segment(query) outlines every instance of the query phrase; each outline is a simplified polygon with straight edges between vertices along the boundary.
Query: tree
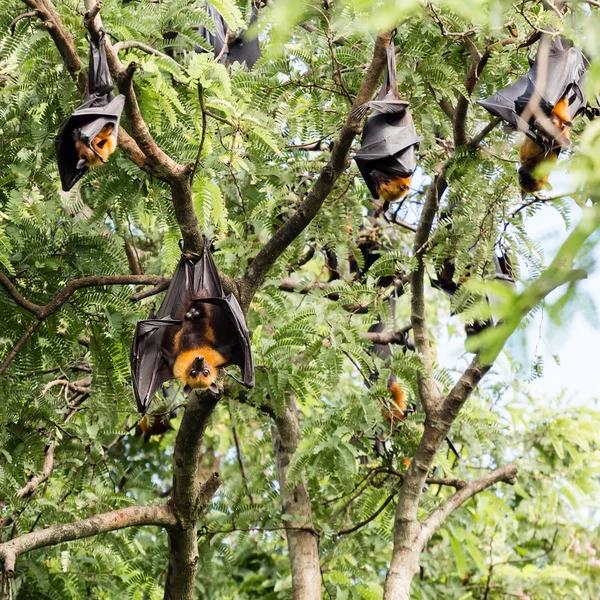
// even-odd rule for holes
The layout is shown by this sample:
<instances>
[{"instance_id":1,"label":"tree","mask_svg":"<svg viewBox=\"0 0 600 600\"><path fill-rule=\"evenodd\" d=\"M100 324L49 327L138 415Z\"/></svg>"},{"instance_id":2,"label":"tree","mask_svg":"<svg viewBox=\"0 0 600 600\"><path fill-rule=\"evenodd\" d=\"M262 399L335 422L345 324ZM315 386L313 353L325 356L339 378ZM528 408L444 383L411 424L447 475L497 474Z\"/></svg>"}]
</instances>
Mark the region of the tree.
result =
<instances>
[{"instance_id":1,"label":"tree","mask_svg":"<svg viewBox=\"0 0 600 600\"><path fill-rule=\"evenodd\" d=\"M558 308L568 304L586 270L598 227L596 124L575 123L576 152L566 158L586 213L547 267L526 231L527 216L552 205L568 218L568 203L559 197L520 197L516 184L512 140L475 104L527 69L527 56L542 31L555 27L582 44L598 21L597 3L525 2L326 3L278 2L261 9L263 57L253 70L220 64L209 53L195 53L197 25L209 25L204 2L123 3L56 5L49 0L24 0L29 11L20 15L13 4L3 12L0 42L3 124L0 230L2 333L2 426L3 595L20 597L245 598L361 598L456 597L595 597L599 587L592 557L598 541L581 514L566 506L597 490L595 412L569 409L562 415L509 407L515 420L503 436L498 413L489 410L490 396L505 405L509 387L484 383L506 341L554 289L563 292ZM134 327L160 299L181 251L201 252L204 234L214 239L224 289L237 295L247 315L257 367L257 386L249 392L225 380L221 396L194 393L187 402L173 385L151 407L159 420L179 406L175 432L146 443L132 434L137 422L127 361ZM352 110L372 98L380 86L389 43L396 44L400 86L424 138L418 155L422 184L393 215L372 200L349 157L357 148L363 120ZM106 48L113 77L126 102L117 155L69 194L60 193L51 138L85 89L86 34L95 37L102 27L108 32ZM435 361L435 342L453 310L471 325L490 318L486 295L497 298L501 323L470 339L471 361L456 377ZM495 247L508 252L524 286L517 295L489 284ZM451 257L457 283L469 279L448 302L426 282ZM404 421L388 422L390 373L416 408ZM224 1L214 3L234 31L248 19L249 7ZM542 501L552 489L556 520L545 519ZM394 347L389 360L374 350L374 344ZM509 384L521 402L527 393L513 379ZM456 458L446 451L447 438L460 449ZM285 532L287 559L281 556Z\"/></svg>"}]
</instances>

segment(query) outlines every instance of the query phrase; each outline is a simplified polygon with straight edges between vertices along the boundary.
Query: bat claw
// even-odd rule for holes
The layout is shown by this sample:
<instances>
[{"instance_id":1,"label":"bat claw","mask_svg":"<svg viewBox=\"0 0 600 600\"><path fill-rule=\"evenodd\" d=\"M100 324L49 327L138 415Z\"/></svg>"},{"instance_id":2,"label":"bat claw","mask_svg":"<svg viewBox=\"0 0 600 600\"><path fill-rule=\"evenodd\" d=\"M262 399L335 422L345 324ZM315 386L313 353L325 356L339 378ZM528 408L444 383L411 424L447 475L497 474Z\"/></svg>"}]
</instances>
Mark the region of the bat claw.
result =
<instances>
[{"instance_id":1,"label":"bat claw","mask_svg":"<svg viewBox=\"0 0 600 600\"><path fill-rule=\"evenodd\" d=\"M201 314L200 313L197 309L193 308L185 314L185 320L192 321L197 319L200 318Z\"/></svg>"}]
</instances>

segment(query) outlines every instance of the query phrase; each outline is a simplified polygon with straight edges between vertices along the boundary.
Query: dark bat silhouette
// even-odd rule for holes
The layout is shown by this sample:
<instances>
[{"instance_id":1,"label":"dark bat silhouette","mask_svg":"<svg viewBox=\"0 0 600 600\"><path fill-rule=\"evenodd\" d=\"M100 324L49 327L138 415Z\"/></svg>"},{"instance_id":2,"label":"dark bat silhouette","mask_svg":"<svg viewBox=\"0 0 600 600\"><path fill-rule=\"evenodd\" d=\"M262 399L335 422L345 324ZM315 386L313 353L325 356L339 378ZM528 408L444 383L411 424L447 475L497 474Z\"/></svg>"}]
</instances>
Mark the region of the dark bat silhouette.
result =
<instances>
[{"instance_id":1,"label":"dark bat silhouette","mask_svg":"<svg viewBox=\"0 0 600 600\"><path fill-rule=\"evenodd\" d=\"M252 68L261 55L258 37L249 40L246 30L236 35L232 34L229 25L213 5L207 1L206 9L214 24L214 33L203 26L198 27L198 32L212 47L214 51L214 56L224 63L231 64L235 62L246 63L248 70ZM259 4L258 0L253 0L250 24L254 23L258 17ZM196 51L201 52L201 48L197 46Z\"/></svg>"},{"instance_id":2,"label":"dark bat silhouette","mask_svg":"<svg viewBox=\"0 0 600 600\"><path fill-rule=\"evenodd\" d=\"M90 53L88 73L88 82L83 102L62 125L60 130L54 141L63 191L69 191L85 173L89 167L98 166L106 162L109 156L116 147L119 123L125 100L123 95L115 96L112 92L114 86L107 64L104 44L105 32L101 31L96 41L90 39Z\"/></svg>"},{"instance_id":3,"label":"dark bat silhouette","mask_svg":"<svg viewBox=\"0 0 600 600\"><path fill-rule=\"evenodd\" d=\"M468 274L462 283L458 283L454 281L455 268L454 263L451 259L446 259L441 267L436 272L436 279L431 279L431 285L435 288L442 290L451 297L456 293L460 286L466 282ZM509 285L514 286L513 272L510 260L508 255L505 253L500 256L494 255L494 265L495 271L494 280L503 282ZM482 323L476 322L465 327L467 336L477 333L494 324L491 320Z\"/></svg>"},{"instance_id":4,"label":"dark bat silhouette","mask_svg":"<svg viewBox=\"0 0 600 600\"><path fill-rule=\"evenodd\" d=\"M528 73L518 78L516 82L487 99L477 102L492 114L501 118L508 123L510 129L523 131L529 138L541 145L555 144L565 145L564 140L555 140L553 134L546 129L544 120L535 119L535 111L529 111L529 119L525 120L521 116L533 98L532 104L538 105L544 115L549 118L553 110L562 99L566 99L568 119L572 122L580 114L597 115L598 109L589 106L583 89L585 75L589 62L578 47L569 46L566 40L558 35L553 37L545 33L541 39L537 55Z\"/></svg>"},{"instance_id":5,"label":"dark bat silhouette","mask_svg":"<svg viewBox=\"0 0 600 600\"><path fill-rule=\"evenodd\" d=\"M417 135L407 102L399 98L394 47L391 42L387 50L387 72L378 99L364 104L353 111L353 118L361 117L370 107L374 112L367 119L364 125L361 148L355 155L354 159L373 197L377 199L381 196L387 203L399 200L407 194L410 188L410 180L416 166L416 149L423 138Z\"/></svg>"},{"instance_id":6,"label":"dark bat silhouette","mask_svg":"<svg viewBox=\"0 0 600 600\"><path fill-rule=\"evenodd\" d=\"M248 387L254 386L254 370L249 334L241 307L233 294L224 295L216 267L205 241L203 252L196 263L183 254L175 271L166 295L156 315L146 320L138 321L131 352L132 381L139 412L145 414L157 389L168 380L177 377L184 385L184 393L191 388L213 388L219 371L229 365L237 365L241 371L241 383Z\"/></svg>"}]
</instances>

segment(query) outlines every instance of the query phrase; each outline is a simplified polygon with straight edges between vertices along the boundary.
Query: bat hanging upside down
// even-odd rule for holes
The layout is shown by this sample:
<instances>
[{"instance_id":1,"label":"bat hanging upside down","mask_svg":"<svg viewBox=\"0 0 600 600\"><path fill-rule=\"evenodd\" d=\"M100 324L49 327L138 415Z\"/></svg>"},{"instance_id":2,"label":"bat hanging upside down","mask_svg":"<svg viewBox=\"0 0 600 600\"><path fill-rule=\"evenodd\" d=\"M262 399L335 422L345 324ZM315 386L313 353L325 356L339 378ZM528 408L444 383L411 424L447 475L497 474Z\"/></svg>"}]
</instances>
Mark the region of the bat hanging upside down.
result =
<instances>
[{"instance_id":1,"label":"bat hanging upside down","mask_svg":"<svg viewBox=\"0 0 600 600\"><path fill-rule=\"evenodd\" d=\"M520 149L520 156L519 183L522 190L528 193L540 191L546 184L549 178L551 167L557 162L561 147L553 144L553 140L548 140L548 146L544 148L526 135ZM562 98L554 107L550 115L550 120L563 138L568 141L570 137L570 131L572 124L569 114L569 107L567 98Z\"/></svg>"},{"instance_id":2,"label":"bat hanging upside down","mask_svg":"<svg viewBox=\"0 0 600 600\"><path fill-rule=\"evenodd\" d=\"M76 129L72 132L78 157L77 169L81 169L85 167L97 167L107 162L110 155L115 151L117 144L116 137L112 135L114 128L114 123L107 123L94 138L91 143L91 148L82 137L81 129Z\"/></svg>"},{"instance_id":3,"label":"bat hanging upside down","mask_svg":"<svg viewBox=\"0 0 600 600\"><path fill-rule=\"evenodd\" d=\"M230 365L237 365L241 372L241 380L236 380L249 388L254 385L254 369L250 345L250 339L243 311L233 294L224 295L219 276L205 239L205 247L198 261L182 256L173 276L166 295L156 315L146 320L138 321L131 353L132 378L139 412L145 414L156 391L168 380L176 378L183 384L186 396L192 389L208 388L217 393L218 389L217 381L221 370Z\"/></svg>"},{"instance_id":4,"label":"bat hanging upside down","mask_svg":"<svg viewBox=\"0 0 600 600\"><path fill-rule=\"evenodd\" d=\"M174 377L182 383L186 394L193 389L210 388L216 391L215 384L220 368L230 363L233 356L233 349L235 342L235 334L230 319L222 308L209 304L196 302L200 297L191 300L183 317L181 328L173 337L171 347L166 346L163 350L163 354L172 368Z\"/></svg>"}]
</instances>

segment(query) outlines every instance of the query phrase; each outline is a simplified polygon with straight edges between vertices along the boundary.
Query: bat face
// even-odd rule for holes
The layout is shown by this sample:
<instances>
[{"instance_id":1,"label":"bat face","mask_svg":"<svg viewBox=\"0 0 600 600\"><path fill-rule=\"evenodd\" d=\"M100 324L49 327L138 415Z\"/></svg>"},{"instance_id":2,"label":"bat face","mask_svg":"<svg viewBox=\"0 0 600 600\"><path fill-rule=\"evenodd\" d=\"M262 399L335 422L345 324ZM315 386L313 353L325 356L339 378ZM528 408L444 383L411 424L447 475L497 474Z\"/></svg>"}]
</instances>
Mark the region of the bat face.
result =
<instances>
[{"instance_id":1,"label":"bat face","mask_svg":"<svg viewBox=\"0 0 600 600\"><path fill-rule=\"evenodd\" d=\"M75 129L73 133L73 137L75 141L75 147L78 157L77 169L80 169L100 166L105 163L116 148L116 136L113 136L114 126L113 122L104 125L97 135L93 139L90 145L80 128Z\"/></svg>"},{"instance_id":2,"label":"bat face","mask_svg":"<svg viewBox=\"0 0 600 600\"><path fill-rule=\"evenodd\" d=\"M173 374L184 386L184 390L210 388L216 381L218 374L218 368L228 362L222 355L215 350L207 346L184 351L177 356L173 368Z\"/></svg>"}]
</instances>

